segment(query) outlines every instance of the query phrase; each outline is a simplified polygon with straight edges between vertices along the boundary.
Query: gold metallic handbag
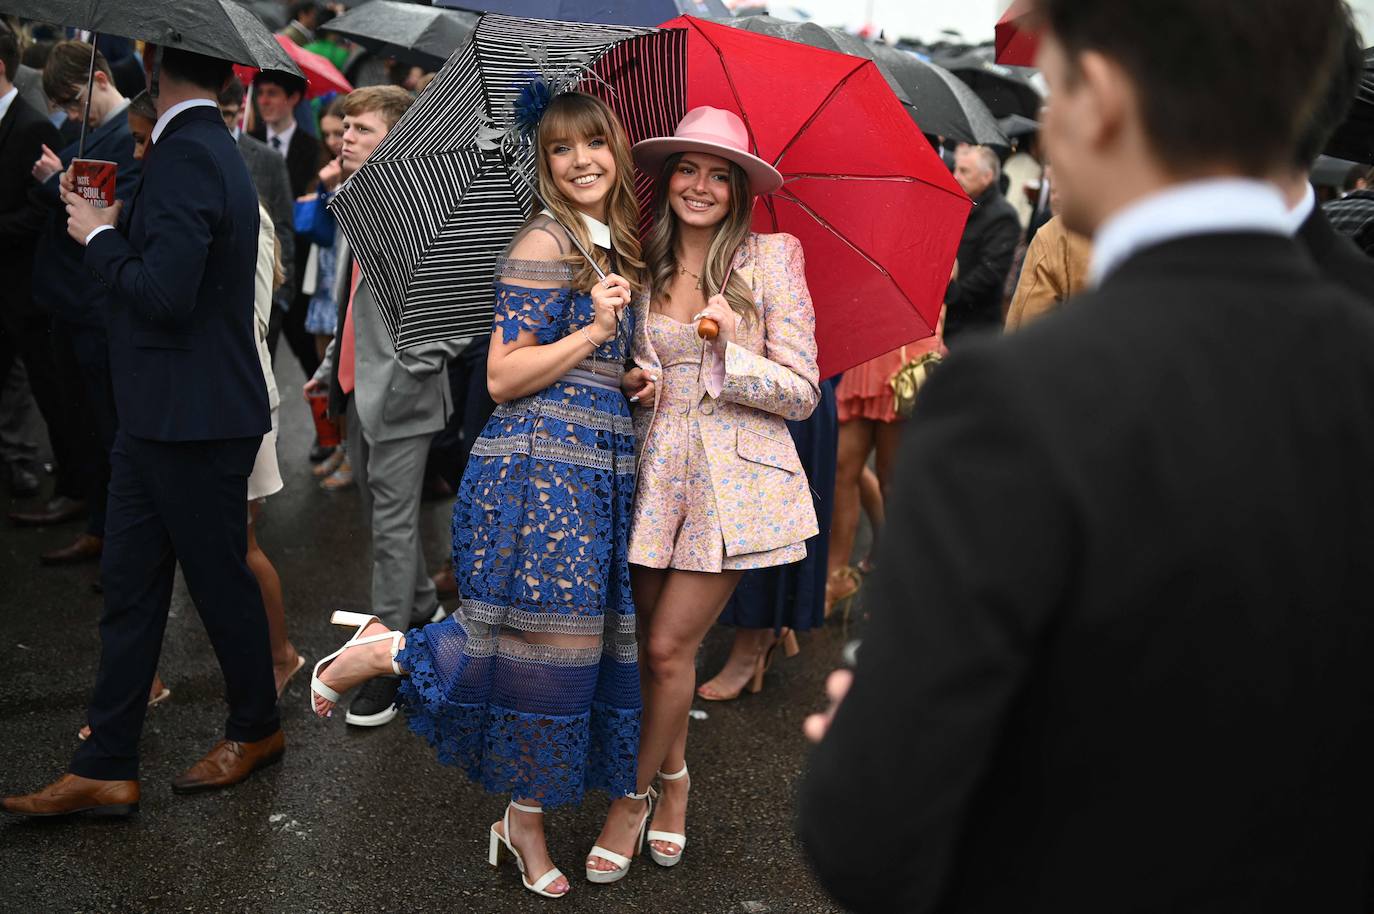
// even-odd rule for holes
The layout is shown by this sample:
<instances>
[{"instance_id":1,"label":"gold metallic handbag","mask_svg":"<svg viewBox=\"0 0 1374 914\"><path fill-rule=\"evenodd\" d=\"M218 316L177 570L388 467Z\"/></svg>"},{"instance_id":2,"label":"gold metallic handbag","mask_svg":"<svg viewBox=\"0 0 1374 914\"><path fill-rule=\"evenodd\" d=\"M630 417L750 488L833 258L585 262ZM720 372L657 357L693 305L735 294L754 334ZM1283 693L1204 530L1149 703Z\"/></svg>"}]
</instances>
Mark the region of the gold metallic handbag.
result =
<instances>
[{"instance_id":1,"label":"gold metallic handbag","mask_svg":"<svg viewBox=\"0 0 1374 914\"><path fill-rule=\"evenodd\" d=\"M905 345L901 350L902 366L898 369L889 382L894 398L894 410L901 418L909 418L914 408L918 392L927 380L931 371L942 359L938 351L927 352L912 360L907 359Z\"/></svg>"}]
</instances>

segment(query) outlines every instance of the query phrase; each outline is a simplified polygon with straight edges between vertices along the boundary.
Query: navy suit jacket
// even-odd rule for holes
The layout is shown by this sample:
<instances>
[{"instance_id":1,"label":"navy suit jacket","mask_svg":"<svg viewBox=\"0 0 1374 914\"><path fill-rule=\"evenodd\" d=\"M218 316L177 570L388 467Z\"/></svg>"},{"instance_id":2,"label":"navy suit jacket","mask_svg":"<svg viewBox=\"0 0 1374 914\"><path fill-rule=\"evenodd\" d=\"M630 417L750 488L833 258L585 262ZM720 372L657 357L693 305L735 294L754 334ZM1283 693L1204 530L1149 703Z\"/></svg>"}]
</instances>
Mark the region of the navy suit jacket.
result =
<instances>
[{"instance_id":1,"label":"navy suit jacket","mask_svg":"<svg viewBox=\"0 0 1374 914\"><path fill-rule=\"evenodd\" d=\"M105 326L108 291L90 270L83 267L84 248L67 234L67 216L60 199L60 173L39 186L38 194L51 208L47 223L39 237L33 268L33 297L41 307L69 322L97 326ZM118 164L115 197L127 205L134 193L141 171L141 164L134 156L134 143L125 112L121 112L87 135L85 158L109 160ZM58 153L64 170L78 154L78 144L71 144Z\"/></svg>"},{"instance_id":2,"label":"navy suit jacket","mask_svg":"<svg viewBox=\"0 0 1374 914\"><path fill-rule=\"evenodd\" d=\"M244 161L215 107L194 107L172 118L144 161L144 173L119 229L100 232L86 248L85 261L113 290L108 316L112 381L122 430L131 435L163 441L207 440L261 436L270 429L269 402L254 335L254 288L259 226L257 196Z\"/></svg>"}]
</instances>

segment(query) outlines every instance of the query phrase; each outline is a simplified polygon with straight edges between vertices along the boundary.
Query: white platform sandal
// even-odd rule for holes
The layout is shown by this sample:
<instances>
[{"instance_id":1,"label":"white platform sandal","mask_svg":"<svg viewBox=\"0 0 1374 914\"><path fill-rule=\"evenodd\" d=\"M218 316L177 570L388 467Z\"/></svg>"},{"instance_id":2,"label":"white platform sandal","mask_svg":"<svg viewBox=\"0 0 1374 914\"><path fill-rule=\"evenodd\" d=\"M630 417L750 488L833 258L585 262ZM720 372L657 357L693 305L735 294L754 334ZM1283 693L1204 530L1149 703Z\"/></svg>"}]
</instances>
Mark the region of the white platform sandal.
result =
<instances>
[{"instance_id":1,"label":"white platform sandal","mask_svg":"<svg viewBox=\"0 0 1374 914\"><path fill-rule=\"evenodd\" d=\"M595 845L588 854L588 858L598 857L616 865L617 869L606 871L598 870L587 864L585 874L588 881L597 884L609 884L619 881L627 875L634 855L638 854L644 845L648 823L652 813L654 798L657 792L651 787L641 794L626 794L627 799L646 800L646 808L639 827L632 856L628 857Z\"/></svg>"},{"instance_id":2,"label":"white platform sandal","mask_svg":"<svg viewBox=\"0 0 1374 914\"><path fill-rule=\"evenodd\" d=\"M687 840L685 835L676 833L654 830L648 830L646 837L650 856L656 864L665 867L671 867L676 865L681 861ZM651 842L655 841L665 842L677 845L679 851L674 855L665 854L657 850ZM675 781L686 777L688 773L686 763L678 773L668 774L658 770L658 776L665 781Z\"/></svg>"},{"instance_id":3,"label":"white platform sandal","mask_svg":"<svg viewBox=\"0 0 1374 914\"><path fill-rule=\"evenodd\" d=\"M321 671L346 650L354 646L388 640L392 641L390 654L392 671L399 676L403 673L396 660L404 633L399 631L389 631L383 634L362 637L362 633L373 621L381 622L375 615L343 611L335 611L331 617L331 624L346 626L357 626L354 635L337 650L323 658L316 664L312 672L311 693L308 699L311 712L317 714L314 702L315 694L337 706L343 697L319 678Z\"/></svg>"},{"instance_id":4,"label":"white platform sandal","mask_svg":"<svg viewBox=\"0 0 1374 914\"><path fill-rule=\"evenodd\" d=\"M526 877L526 868L522 857L509 840L510 829L509 812L512 807L524 812L543 815L544 810L540 807L534 807L521 804L511 800L503 815L502 822L504 834L497 831L495 824L491 826L490 832L488 861L491 866L499 867L504 852L513 856L520 872L523 886L528 890L543 897L552 898L561 898L570 891L570 887L562 893L552 893L546 890L548 886L564 875L556 865L532 883Z\"/></svg>"}]
</instances>

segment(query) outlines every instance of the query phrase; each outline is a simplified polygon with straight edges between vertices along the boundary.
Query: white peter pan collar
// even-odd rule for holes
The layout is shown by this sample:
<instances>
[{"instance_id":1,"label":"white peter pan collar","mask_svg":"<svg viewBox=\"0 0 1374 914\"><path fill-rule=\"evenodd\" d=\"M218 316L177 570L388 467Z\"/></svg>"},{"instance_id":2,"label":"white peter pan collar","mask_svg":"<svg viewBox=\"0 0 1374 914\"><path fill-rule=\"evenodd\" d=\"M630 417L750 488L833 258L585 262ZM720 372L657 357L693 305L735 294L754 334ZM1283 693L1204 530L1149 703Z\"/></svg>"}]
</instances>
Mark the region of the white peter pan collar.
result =
<instances>
[{"instance_id":1,"label":"white peter pan collar","mask_svg":"<svg viewBox=\"0 0 1374 914\"><path fill-rule=\"evenodd\" d=\"M609 226L579 211L577 215L580 215L594 245L610 251L613 248ZM541 215L545 215L557 221L557 217L548 209L541 210Z\"/></svg>"}]
</instances>

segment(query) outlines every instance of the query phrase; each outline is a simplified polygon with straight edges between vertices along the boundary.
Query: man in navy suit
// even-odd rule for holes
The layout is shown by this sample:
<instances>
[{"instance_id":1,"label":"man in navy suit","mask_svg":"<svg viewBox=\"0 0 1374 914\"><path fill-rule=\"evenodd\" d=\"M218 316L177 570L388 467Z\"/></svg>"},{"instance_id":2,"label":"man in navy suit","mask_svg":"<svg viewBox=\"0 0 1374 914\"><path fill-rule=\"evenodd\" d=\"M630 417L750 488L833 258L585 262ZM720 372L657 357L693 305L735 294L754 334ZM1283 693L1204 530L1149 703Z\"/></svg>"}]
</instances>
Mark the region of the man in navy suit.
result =
<instances>
[{"instance_id":1,"label":"man in navy suit","mask_svg":"<svg viewBox=\"0 0 1374 914\"><path fill-rule=\"evenodd\" d=\"M177 563L220 661L229 709L224 738L198 763L171 782L174 792L185 793L235 784L283 755L266 618L257 582L246 564L247 481L263 434L270 428L268 397L254 340L254 287L258 232L257 199L246 166L217 111L216 96L231 74L230 63L175 49L161 49L156 105L159 115L139 186L128 205L93 209L64 185L69 235L86 246L84 262L112 290L107 311L111 367L120 426L114 444L102 573L106 601L101 621L102 657L87 715L93 734L76 752L68 774L36 793L0 801L5 812L27 815L61 815L84 811L123 816L139 803L138 741L161 646Z\"/></svg>"},{"instance_id":2,"label":"man in navy suit","mask_svg":"<svg viewBox=\"0 0 1374 914\"><path fill-rule=\"evenodd\" d=\"M70 545L41 555L43 564L68 564L98 560L102 550L109 469L108 457L116 428L116 414L111 387L105 313L108 307L106 289L82 263L84 249L66 234L66 215L60 199L60 176L80 150L74 143L57 153L45 146L32 172L39 183L39 196L49 204L49 219L39 238L33 274L34 299L52 317L52 345L63 396L74 419L73 435L77 465L69 469L84 486L83 496L90 510L86 528ZM46 94L74 120L83 117L90 100L84 158L114 161L118 166L115 189L116 199L127 202L132 196L141 171L127 117L129 102L115 86L112 70L99 52L89 98L86 94L91 45L78 41L63 41L53 48L43 72ZM37 524L52 522L44 512L22 515Z\"/></svg>"}]
</instances>

